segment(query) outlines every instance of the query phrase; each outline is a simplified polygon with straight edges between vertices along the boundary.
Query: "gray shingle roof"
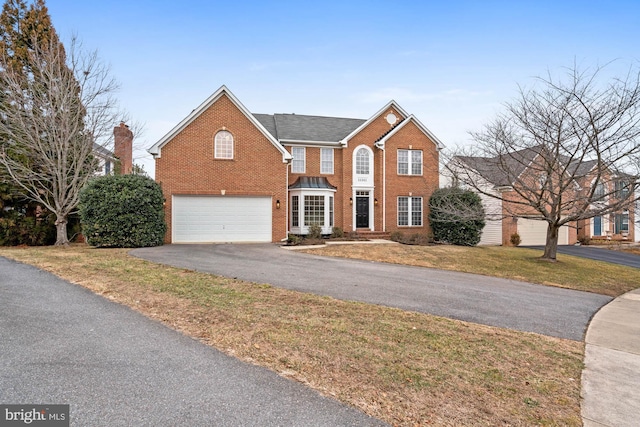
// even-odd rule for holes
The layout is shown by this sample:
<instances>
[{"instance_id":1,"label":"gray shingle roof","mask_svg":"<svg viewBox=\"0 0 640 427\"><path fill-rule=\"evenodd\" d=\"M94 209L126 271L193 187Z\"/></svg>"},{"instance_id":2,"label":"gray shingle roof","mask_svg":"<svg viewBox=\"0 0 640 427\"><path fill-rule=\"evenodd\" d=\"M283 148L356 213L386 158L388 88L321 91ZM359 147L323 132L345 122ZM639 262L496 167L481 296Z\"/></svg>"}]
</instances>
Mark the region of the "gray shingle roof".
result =
<instances>
[{"instance_id":1,"label":"gray shingle roof","mask_svg":"<svg viewBox=\"0 0 640 427\"><path fill-rule=\"evenodd\" d=\"M360 119L344 118L302 115L294 114L253 114L256 119L277 139L281 141L304 141L327 142L338 142L355 130L367 120Z\"/></svg>"},{"instance_id":2,"label":"gray shingle roof","mask_svg":"<svg viewBox=\"0 0 640 427\"><path fill-rule=\"evenodd\" d=\"M510 186L514 184L516 180L542 150L544 146L540 145L491 158L483 157L472 157L458 156L457 158L473 169L480 175L495 186ZM567 173L575 179L578 179L587 175L597 165L597 160L572 160L565 156L559 156L560 162L567 165Z\"/></svg>"}]
</instances>

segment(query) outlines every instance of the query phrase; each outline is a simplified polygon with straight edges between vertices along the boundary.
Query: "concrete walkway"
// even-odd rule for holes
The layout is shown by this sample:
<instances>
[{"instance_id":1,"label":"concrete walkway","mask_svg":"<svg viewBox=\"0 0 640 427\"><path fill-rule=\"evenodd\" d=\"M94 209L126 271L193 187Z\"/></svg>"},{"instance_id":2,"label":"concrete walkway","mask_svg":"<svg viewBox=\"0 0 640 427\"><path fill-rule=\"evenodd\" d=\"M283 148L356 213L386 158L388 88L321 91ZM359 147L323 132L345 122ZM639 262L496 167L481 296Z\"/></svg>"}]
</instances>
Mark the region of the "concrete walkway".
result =
<instances>
[{"instance_id":1,"label":"concrete walkway","mask_svg":"<svg viewBox=\"0 0 640 427\"><path fill-rule=\"evenodd\" d=\"M582 376L582 414L584 427L636 427L640 425L640 288L621 296L605 306L594 316L586 335L585 366Z\"/></svg>"}]
</instances>

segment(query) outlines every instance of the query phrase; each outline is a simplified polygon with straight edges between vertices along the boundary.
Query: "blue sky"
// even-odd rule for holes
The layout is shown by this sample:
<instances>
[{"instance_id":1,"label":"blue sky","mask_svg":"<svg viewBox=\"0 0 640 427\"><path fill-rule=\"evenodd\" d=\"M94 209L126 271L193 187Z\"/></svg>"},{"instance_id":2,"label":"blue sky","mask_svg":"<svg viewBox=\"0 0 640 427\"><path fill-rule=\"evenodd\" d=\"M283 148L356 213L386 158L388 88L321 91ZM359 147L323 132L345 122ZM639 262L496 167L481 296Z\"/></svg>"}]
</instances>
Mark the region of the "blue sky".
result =
<instances>
[{"instance_id":1,"label":"blue sky","mask_svg":"<svg viewBox=\"0 0 640 427\"><path fill-rule=\"evenodd\" d=\"M291 113L367 119L392 99L418 118L448 147L470 143L469 131L477 131L500 111L502 103L515 97L519 85L530 85L533 77L577 63L583 66L594 66L616 60L614 66L623 69L640 61L640 1L427 1L249 1L46 0L53 23L64 42L76 33L86 49L97 50L122 87L116 96L134 120L143 123L146 132L135 140L134 160L154 176L153 160L145 151L224 83L250 111L257 113Z\"/></svg>"}]
</instances>

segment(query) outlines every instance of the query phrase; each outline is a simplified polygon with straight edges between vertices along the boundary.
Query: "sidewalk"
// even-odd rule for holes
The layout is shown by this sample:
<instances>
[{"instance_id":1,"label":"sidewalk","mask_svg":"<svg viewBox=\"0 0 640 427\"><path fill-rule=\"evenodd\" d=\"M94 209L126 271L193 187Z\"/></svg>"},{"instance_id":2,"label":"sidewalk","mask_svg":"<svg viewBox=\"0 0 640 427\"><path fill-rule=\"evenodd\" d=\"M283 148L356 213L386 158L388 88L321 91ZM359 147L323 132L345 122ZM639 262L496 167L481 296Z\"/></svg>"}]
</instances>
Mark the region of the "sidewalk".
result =
<instances>
[{"instance_id":1,"label":"sidewalk","mask_svg":"<svg viewBox=\"0 0 640 427\"><path fill-rule=\"evenodd\" d=\"M638 426L640 417L640 288L621 296L602 308L593 318L586 334L585 365L582 375L582 414L584 427L613 427Z\"/></svg>"}]
</instances>

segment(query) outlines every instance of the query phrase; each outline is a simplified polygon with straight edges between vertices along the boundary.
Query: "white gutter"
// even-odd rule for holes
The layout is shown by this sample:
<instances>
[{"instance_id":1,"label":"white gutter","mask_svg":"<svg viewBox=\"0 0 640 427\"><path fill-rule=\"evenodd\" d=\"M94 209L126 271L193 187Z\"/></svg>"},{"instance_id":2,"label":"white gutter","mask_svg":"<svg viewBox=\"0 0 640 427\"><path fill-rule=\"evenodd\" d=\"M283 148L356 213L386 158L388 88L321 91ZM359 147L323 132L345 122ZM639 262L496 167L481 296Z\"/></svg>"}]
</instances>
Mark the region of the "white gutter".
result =
<instances>
[{"instance_id":1,"label":"white gutter","mask_svg":"<svg viewBox=\"0 0 640 427\"><path fill-rule=\"evenodd\" d=\"M383 207L382 205L383 211L383 229L382 231L386 233L386 206L387 208L386 201L386 151L383 147L382 152L383 150L383 184L382 188L383 194Z\"/></svg>"}]
</instances>

